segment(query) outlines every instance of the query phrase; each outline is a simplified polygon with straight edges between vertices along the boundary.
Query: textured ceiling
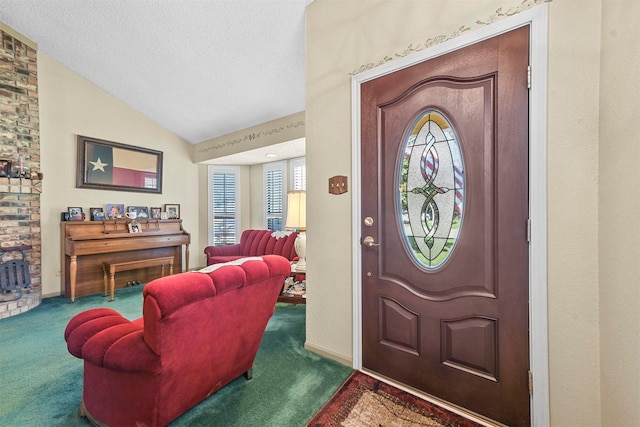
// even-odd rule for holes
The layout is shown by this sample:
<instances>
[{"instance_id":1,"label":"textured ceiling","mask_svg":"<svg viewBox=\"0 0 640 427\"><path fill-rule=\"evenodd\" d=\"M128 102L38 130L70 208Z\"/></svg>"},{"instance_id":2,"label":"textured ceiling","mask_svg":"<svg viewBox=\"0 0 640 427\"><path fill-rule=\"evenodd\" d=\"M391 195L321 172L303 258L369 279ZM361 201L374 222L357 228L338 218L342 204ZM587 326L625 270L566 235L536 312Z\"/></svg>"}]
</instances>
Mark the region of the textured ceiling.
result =
<instances>
[{"instance_id":1,"label":"textured ceiling","mask_svg":"<svg viewBox=\"0 0 640 427\"><path fill-rule=\"evenodd\" d=\"M313 0L0 0L0 21L38 44L38 49L106 91L191 143L196 143L289 115L304 110L304 8Z\"/></svg>"}]
</instances>

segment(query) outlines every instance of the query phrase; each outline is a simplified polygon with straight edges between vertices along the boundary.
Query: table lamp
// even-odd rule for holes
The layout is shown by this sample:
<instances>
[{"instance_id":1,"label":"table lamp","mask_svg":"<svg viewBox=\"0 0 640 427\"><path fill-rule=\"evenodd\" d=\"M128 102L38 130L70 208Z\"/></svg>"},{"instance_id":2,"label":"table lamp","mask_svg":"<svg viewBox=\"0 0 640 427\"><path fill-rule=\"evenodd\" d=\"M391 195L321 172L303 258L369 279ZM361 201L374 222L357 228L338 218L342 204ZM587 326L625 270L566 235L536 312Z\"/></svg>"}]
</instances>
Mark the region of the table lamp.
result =
<instances>
[{"instance_id":1,"label":"table lamp","mask_svg":"<svg viewBox=\"0 0 640 427\"><path fill-rule=\"evenodd\" d=\"M302 190L297 190L288 192L287 211L287 215L285 227L291 229L296 229L298 233L294 246L299 259L296 266L296 270L301 272L306 271L306 191Z\"/></svg>"}]
</instances>

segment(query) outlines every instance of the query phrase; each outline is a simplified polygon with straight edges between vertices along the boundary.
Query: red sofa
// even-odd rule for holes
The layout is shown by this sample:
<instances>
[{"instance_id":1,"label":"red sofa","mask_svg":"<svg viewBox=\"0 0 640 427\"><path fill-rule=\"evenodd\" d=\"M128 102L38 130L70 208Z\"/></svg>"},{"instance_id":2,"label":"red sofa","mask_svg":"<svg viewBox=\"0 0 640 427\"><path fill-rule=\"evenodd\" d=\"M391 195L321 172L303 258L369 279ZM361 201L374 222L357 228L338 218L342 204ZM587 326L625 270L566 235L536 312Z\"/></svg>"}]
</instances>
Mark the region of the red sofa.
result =
<instances>
[{"instance_id":1,"label":"red sofa","mask_svg":"<svg viewBox=\"0 0 640 427\"><path fill-rule=\"evenodd\" d=\"M291 261L297 260L297 256L294 245L298 232L275 232L271 230L244 230L241 235L240 243L232 245L218 246L208 246L204 250L207 260L207 265L226 262L245 257L256 256L260 256L270 254L280 255Z\"/></svg>"},{"instance_id":2,"label":"red sofa","mask_svg":"<svg viewBox=\"0 0 640 427\"><path fill-rule=\"evenodd\" d=\"M224 264L208 267L209 272L186 272L164 277L148 283L143 290L143 317L129 321L111 308L90 309L76 315L68 323L64 335L70 353L84 360L83 398L80 412L97 425L120 426L164 426L242 374L250 380L253 363L268 321L272 315L285 278L290 274L290 264L286 257L267 255L262 257L235 261L234 265Z\"/></svg>"}]
</instances>

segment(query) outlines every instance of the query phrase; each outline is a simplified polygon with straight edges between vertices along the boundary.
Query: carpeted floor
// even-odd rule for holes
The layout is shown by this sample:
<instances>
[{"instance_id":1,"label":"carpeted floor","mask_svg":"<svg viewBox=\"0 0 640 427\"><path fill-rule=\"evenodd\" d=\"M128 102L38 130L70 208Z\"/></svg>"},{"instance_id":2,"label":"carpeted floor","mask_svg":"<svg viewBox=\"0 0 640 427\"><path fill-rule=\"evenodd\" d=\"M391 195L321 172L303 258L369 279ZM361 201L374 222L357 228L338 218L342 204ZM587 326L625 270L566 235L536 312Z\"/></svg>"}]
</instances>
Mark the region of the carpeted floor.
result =
<instances>
[{"instance_id":1,"label":"carpeted floor","mask_svg":"<svg viewBox=\"0 0 640 427\"><path fill-rule=\"evenodd\" d=\"M396 427L480 427L477 423L471 421L362 373L354 371L329 401L308 423L306 427L350 427L373 426Z\"/></svg>"},{"instance_id":2,"label":"carpeted floor","mask_svg":"<svg viewBox=\"0 0 640 427\"><path fill-rule=\"evenodd\" d=\"M142 315L142 286L116 290L116 301L110 302L99 294L77 298L74 304L61 297L45 299L39 307L20 315L0 320L0 427L43 426L52 427L59 426L72 427L89 425L87 420L76 415L81 400L83 363L68 353L63 333L69 319L78 312L95 307L107 306L115 309L131 320ZM274 315L269 323L254 365L253 379L248 381L240 377L174 421L171 426L279 427L302 426L319 410L351 372L351 368L321 357L304 349L305 333L305 305L278 304Z\"/></svg>"}]
</instances>

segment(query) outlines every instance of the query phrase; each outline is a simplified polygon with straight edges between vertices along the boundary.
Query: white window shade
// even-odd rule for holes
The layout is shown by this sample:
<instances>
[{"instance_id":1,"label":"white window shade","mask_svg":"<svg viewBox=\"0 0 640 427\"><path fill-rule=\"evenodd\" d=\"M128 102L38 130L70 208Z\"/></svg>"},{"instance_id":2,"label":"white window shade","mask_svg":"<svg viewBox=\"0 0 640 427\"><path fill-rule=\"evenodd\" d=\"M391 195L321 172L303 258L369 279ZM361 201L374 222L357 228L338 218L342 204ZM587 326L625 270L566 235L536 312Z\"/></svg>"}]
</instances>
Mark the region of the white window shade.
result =
<instances>
[{"instance_id":1,"label":"white window shade","mask_svg":"<svg viewBox=\"0 0 640 427\"><path fill-rule=\"evenodd\" d=\"M239 172L238 168L218 167L210 167L210 193L211 197L210 214L210 233L212 245L228 245L237 243L238 231L239 205L238 200Z\"/></svg>"},{"instance_id":2,"label":"white window shade","mask_svg":"<svg viewBox=\"0 0 640 427\"><path fill-rule=\"evenodd\" d=\"M285 183L285 179L286 175L284 162L276 162L264 165L264 180L265 186L264 190L265 220L267 229L277 231L283 229L283 222L285 209L284 202L284 195L286 190Z\"/></svg>"}]
</instances>

